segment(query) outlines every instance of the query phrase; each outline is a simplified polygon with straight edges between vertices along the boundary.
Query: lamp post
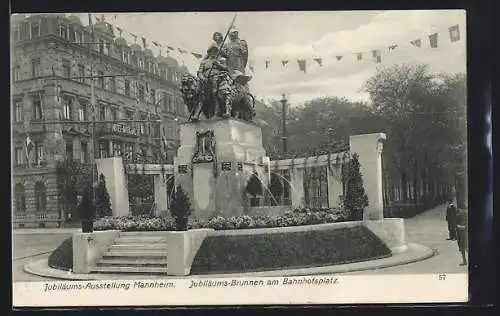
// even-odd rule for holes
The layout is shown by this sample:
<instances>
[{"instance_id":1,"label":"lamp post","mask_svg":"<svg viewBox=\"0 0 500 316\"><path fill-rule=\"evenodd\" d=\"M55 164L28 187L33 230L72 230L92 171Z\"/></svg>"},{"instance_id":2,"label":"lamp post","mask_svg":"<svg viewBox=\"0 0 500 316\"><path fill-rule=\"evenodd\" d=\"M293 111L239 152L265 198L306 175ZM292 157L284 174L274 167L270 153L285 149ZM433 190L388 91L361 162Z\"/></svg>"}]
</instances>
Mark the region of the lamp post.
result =
<instances>
[{"instance_id":1,"label":"lamp post","mask_svg":"<svg viewBox=\"0 0 500 316\"><path fill-rule=\"evenodd\" d=\"M282 94L282 98L280 101L282 104L282 145L283 155L286 155L287 151L287 146L286 127L286 119L287 101L285 93Z\"/></svg>"}]
</instances>

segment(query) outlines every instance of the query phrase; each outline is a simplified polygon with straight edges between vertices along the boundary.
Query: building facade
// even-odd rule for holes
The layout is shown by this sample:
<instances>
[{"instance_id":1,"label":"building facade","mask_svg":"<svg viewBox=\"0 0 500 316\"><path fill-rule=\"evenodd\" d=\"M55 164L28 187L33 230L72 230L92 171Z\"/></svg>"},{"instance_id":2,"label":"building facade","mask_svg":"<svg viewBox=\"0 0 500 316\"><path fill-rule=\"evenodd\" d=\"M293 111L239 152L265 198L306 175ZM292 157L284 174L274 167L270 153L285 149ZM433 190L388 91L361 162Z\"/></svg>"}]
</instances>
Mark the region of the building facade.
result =
<instances>
[{"instance_id":1,"label":"building facade","mask_svg":"<svg viewBox=\"0 0 500 316\"><path fill-rule=\"evenodd\" d=\"M16 227L33 227L58 226L66 220L68 212L63 205L56 172L57 162L75 161L83 165L90 165L92 156L99 158L121 156L127 161L138 161L156 163L171 163L179 142L178 125L187 119L188 114L179 91L179 84L182 74L188 70L171 57L158 56L136 44L129 45L123 38L115 36L113 27L104 21L94 24L93 30L88 26L84 26L78 16L66 16L58 14L37 14L28 16L13 15L11 22L12 87L13 219ZM91 120L92 114L97 121L122 120L161 120L161 123L130 122L126 124L117 122L99 122L95 124L95 136L92 141L91 124L85 123ZM92 100L91 80L93 80L94 91ZM92 79L88 76L104 76Z\"/></svg>"}]
</instances>

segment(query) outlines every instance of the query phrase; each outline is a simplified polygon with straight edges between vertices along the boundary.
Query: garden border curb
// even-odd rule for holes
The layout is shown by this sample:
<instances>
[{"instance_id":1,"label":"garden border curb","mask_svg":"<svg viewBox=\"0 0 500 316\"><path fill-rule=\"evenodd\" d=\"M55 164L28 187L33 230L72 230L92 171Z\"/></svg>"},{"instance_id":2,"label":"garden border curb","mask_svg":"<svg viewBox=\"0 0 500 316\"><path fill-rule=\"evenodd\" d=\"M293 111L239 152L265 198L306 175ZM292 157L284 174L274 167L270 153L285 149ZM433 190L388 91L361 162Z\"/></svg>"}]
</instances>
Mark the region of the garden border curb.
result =
<instances>
[{"instance_id":1,"label":"garden border curb","mask_svg":"<svg viewBox=\"0 0 500 316\"><path fill-rule=\"evenodd\" d=\"M24 265L23 270L30 274L54 279L67 280L111 280L118 279L122 280L143 279L156 279L160 278L167 279L185 279L208 278L258 277L280 277L342 273L346 273L367 270L374 270L413 263L427 259L434 256L435 252L428 247L419 244L411 243L407 243L408 249L403 252L395 254L391 257L353 263L329 266L308 268L279 270L255 272L244 273L212 274L181 276L171 276L136 274L76 274L66 271L55 269L49 267L47 258L31 262Z\"/></svg>"}]
</instances>

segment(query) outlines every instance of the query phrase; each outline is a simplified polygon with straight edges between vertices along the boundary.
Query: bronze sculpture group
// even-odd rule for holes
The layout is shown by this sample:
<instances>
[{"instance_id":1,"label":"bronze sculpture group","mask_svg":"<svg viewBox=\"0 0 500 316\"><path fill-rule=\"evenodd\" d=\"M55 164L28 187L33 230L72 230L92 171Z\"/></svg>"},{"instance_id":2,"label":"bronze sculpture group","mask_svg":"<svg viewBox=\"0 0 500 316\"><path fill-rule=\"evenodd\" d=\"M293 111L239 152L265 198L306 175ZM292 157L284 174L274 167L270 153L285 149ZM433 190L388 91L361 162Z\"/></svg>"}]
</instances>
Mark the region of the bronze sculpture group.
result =
<instances>
[{"instance_id":1,"label":"bronze sculpture group","mask_svg":"<svg viewBox=\"0 0 500 316\"><path fill-rule=\"evenodd\" d=\"M207 50L207 54L201 62L196 76L186 73L181 80L181 93L190 114L189 120L193 121L198 120L201 114L208 119L215 117L227 118L231 117L251 121L255 115L254 107L255 99L249 91L248 83L252 77L245 71L248 61L248 47L246 41L239 39L238 32L234 27L228 31L229 42L225 43L221 33L217 32L213 34L213 42Z\"/></svg>"}]
</instances>

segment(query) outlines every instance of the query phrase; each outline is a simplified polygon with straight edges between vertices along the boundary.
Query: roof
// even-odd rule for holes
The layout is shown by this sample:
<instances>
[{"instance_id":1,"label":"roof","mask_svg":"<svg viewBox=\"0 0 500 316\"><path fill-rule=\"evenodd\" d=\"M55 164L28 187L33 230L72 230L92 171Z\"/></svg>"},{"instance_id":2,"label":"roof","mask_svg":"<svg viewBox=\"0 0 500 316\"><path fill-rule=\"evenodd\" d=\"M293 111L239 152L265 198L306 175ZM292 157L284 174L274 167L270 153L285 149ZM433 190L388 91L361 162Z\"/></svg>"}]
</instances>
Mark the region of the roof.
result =
<instances>
[{"instance_id":1,"label":"roof","mask_svg":"<svg viewBox=\"0 0 500 316\"><path fill-rule=\"evenodd\" d=\"M128 47L127 41L124 38L120 37L116 39L115 42L118 46L126 46Z\"/></svg>"},{"instance_id":2,"label":"roof","mask_svg":"<svg viewBox=\"0 0 500 316\"><path fill-rule=\"evenodd\" d=\"M68 17L68 20L73 23L75 24L82 25L81 19L78 16L72 15Z\"/></svg>"},{"instance_id":3,"label":"roof","mask_svg":"<svg viewBox=\"0 0 500 316\"><path fill-rule=\"evenodd\" d=\"M169 56L163 57L165 56L159 56L158 59L157 59L160 64L164 64L170 67L178 68L179 66L178 62L173 58Z\"/></svg>"}]
</instances>

